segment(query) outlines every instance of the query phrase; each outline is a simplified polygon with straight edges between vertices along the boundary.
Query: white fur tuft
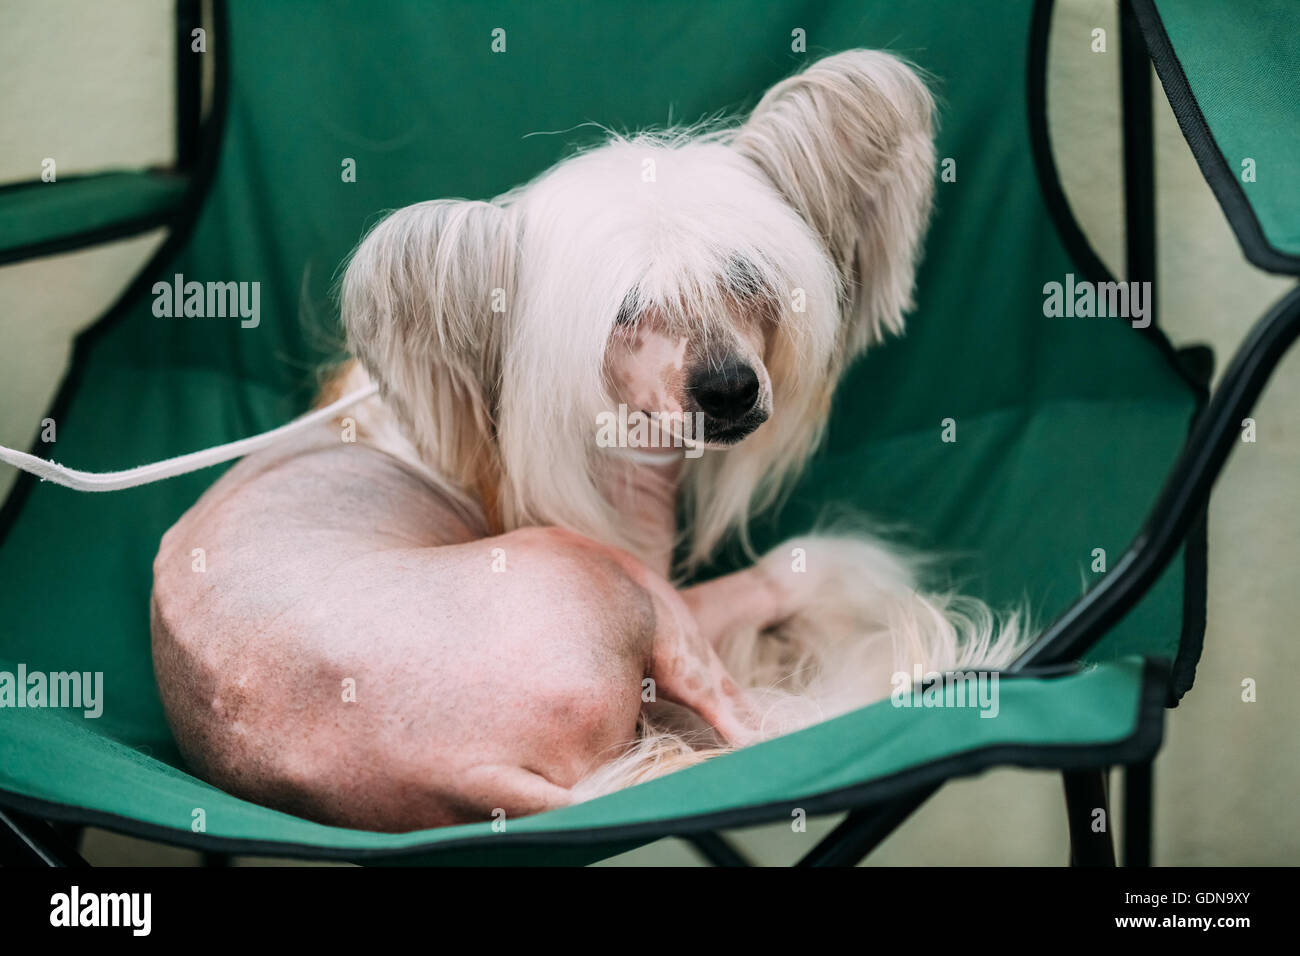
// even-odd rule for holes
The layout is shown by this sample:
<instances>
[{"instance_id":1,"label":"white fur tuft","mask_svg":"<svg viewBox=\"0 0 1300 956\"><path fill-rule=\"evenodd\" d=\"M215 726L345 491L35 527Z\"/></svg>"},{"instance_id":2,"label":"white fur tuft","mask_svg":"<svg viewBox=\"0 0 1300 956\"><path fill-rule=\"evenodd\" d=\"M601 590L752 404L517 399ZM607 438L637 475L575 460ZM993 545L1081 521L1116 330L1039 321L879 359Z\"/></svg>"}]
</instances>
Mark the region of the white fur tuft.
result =
<instances>
[{"instance_id":1,"label":"white fur tuft","mask_svg":"<svg viewBox=\"0 0 1300 956\"><path fill-rule=\"evenodd\" d=\"M1009 666L1032 639L1023 611L997 616L985 603L973 597L919 590L915 571L901 554L879 541L865 537L814 537L797 538L772 549L760 562L775 577L788 575L791 550L798 547L815 556L822 572L808 575L809 587L799 600L805 609L771 631L740 630L726 634L717 648L732 677L746 689L757 710L763 715L762 736L768 739L798 730L890 697L895 674L1001 670ZM661 714L643 716L641 739L584 778L574 790L575 799L587 799L660 776L726 753L697 718L678 708L663 708Z\"/></svg>"}]
</instances>

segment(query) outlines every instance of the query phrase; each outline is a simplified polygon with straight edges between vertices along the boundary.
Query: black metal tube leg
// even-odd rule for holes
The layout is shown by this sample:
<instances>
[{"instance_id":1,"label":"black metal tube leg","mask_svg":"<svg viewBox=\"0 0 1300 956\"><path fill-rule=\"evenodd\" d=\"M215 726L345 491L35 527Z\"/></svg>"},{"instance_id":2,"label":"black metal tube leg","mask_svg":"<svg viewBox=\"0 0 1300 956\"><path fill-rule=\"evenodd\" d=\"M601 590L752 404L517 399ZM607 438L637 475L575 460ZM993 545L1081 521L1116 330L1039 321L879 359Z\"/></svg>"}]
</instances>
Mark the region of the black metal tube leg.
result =
<instances>
[{"instance_id":1,"label":"black metal tube leg","mask_svg":"<svg viewBox=\"0 0 1300 956\"><path fill-rule=\"evenodd\" d=\"M713 866L724 867L748 867L754 865L732 843L720 834L710 832L690 835L686 838L703 858Z\"/></svg>"},{"instance_id":2,"label":"black metal tube leg","mask_svg":"<svg viewBox=\"0 0 1300 956\"><path fill-rule=\"evenodd\" d=\"M1111 831L1111 816L1107 798L1105 769L1062 772L1070 837L1070 862L1072 866L1116 866L1116 861Z\"/></svg>"},{"instance_id":3,"label":"black metal tube leg","mask_svg":"<svg viewBox=\"0 0 1300 956\"><path fill-rule=\"evenodd\" d=\"M1130 0L1121 0L1121 74L1127 280L1150 282L1149 317L1155 323L1156 315L1155 301L1157 270L1155 167L1151 62Z\"/></svg>"},{"instance_id":4,"label":"black metal tube leg","mask_svg":"<svg viewBox=\"0 0 1300 956\"><path fill-rule=\"evenodd\" d=\"M932 795L939 790L941 784L933 784L885 803L864 807L853 811L829 834L796 864L801 867L831 867L854 866L872 851Z\"/></svg>"},{"instance_id":5,"label":"black metal tube leg","mask_svg":"<svg viewBox=\"0 0 1300 956\"><path fill-rule=\"evenodd\" d=\"M1141 867L1150 866L1152 861L1153 773L1152 762L1147 762L1127 766L1124 771L1123 862L1126 867Z\"/></svg>"},{"instance_id":6,"label":"black metal tube leg","mask_svg":"<svg viewBox=\"0 0 1300 956\"><path fill-rule=\"evenodd\" d=\"M0 807L0 864L7 866L48 867L84 867L89 866L69 841L45 821Z\"/></svg>"}]
</instances>

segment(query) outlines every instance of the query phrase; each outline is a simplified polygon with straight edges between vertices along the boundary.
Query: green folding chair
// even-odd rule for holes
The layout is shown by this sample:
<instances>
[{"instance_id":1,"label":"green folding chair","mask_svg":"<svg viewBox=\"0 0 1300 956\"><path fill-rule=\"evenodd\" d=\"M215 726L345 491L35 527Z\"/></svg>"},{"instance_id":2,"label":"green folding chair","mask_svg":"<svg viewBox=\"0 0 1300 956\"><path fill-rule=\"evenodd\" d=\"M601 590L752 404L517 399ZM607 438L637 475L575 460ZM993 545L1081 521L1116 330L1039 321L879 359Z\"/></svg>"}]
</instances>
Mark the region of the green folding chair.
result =
<instances>
[{"instance_id":1,"label":"green folding chair","mask_svg":"<svg viewBox=\"0 0 1300 956\"><path fill-rule=\"evenodd\" d=\"M1248 410L1300 326L1300 292L1292 291L1251 332L1210 397L1208 349L1175 350L1156 322L1045 316L1044 285L1056 281L1114 281L1075 223L1059 183L1046 132L1046 69L1051 0L924 5L868 0L626 4L615 14L581 4L477 3L290 4L177 3L179 140L176 170L111 174L0 191L0 262L53 253L169 224L170 237L103 319L82 335L53 408L58 444L35 443L33 453L87 470L123 469L278 426L308 406L326 350L304 332L303 314L328 314L333 273L380 211L439 196L492 197L599 135L586 121L630 130L752 106L762 91L812 58L852 47L888 47L930 74L942 107L937 153L956 176L941 177L909 331L857 364L839 390L827 440L786 505L751 528L759 549L806 530L829 507L868 512L928 549L958 555L965 586L996 605L1027 599L1047 629L1003 681L996 720L969 709L903 709L886 702L581 805L522 819L390 835L325 826L239 799L199 780L184 764L165 722L151 666L148 613L152 561L161 535L218 475L218 468L111 495L82 495L20 476L0 513L0 671L103 672L103 715L53 708L0 708L0 845L7 860L81 863L67 828L89 825L218 854L254 854L377 863L589 863L669 835L691 839L714 863L744 862L718 831L807 815L849 813L801 862L839 865L858 861L945 781L1006 764L1063 774L1074 863L1114 863L1109 827L1094 833L1094 810L1106 807L1105 769L1126 767L1125 861L1149 861L1151 762L1161 744L1164 712L1191 687L1204 632L1206 500ZM1137 0L1125 4L1122 57L1129 280L1155 280L1149 50L1190 144L1252 261L1270 271L1300 275L1299 104L1289 87L1299 67L1300 4ZM151 287L179 273L199 281L260 281L262 322L155 317ZM1244 154L1270 173L1248 184L1237 173ZM211 60L210 108L201 115L201 69ZM191 52L191 29L206 26L206 53ZM1112 556L1106 572L1093 571L1097 548Z\"/></svg>"}]
</instances>

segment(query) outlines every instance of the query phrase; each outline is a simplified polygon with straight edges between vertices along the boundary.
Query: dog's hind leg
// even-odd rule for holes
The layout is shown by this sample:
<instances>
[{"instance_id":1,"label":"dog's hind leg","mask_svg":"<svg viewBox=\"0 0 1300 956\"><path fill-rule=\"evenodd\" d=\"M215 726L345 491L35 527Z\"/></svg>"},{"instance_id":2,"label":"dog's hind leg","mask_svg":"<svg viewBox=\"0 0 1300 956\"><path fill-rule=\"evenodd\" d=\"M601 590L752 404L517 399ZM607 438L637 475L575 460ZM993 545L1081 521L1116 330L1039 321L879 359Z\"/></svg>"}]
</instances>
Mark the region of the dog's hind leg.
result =
<instances>
[{"instance_id":1,"label":"dog's hind leg","mask_svg":"<svg viewBox=\"0 0 1300 956\"><path fill-rule=\"evenodd\" d=\"M885 543L866 536L809 535L787 541L768 552L754 566L681 590L680 595L695 617L705 638L716 648L729 636L746 633L754 634L776 628L793 618L811 613L832 613L846 606L870 606L882 596L912 595L918 585L904 559Z\"/></svg>"},{"instance_id":2,"label":"dog's hind leg","mask_svg":"<svg viewBox=\"0 0 1300 956\"><path fill-rule=\"evenodd\" d=\"M471 811L471 816L493 819L521 817L567 806L574 802L571 792L568 788L555 784L539 773L519 766L499 764L478 765L465 772L457 783L460 799Z\"/></svg>"},{"instance_id":3,"label":"dog's hind leg","mask_svg":"<svg viewBox=\"0 0 1300 956\"><path fill-rule=\"evenodd\" d=\"M680 596L690 610L704 639L714 648L718 647L723 638L738 631L760 632L780 623L799 609L764 566L759 565L723 576L680 590Z\"/></svg>"}]
</instances>

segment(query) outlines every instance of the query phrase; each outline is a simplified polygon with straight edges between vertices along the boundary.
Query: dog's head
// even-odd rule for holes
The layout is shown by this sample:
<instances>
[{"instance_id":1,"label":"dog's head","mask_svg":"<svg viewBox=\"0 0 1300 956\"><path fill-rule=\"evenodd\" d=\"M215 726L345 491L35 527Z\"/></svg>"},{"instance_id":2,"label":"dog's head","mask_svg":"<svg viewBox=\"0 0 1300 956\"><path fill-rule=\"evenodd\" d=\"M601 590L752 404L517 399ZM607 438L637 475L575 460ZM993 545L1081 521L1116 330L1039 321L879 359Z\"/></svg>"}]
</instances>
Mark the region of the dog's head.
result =
<instances>
[{"instance_id":1,"label":"dog's head","mask_svg":"<svg viewBox=\"0 0 1300 956\"><path fill-rule=\"evenodd\" d=\"M693 561L704 558L722 536L777 493L819 440L833 387L848 360L889 332L899 332L910 300L917 251L929 212L934 162L929 91L906 65L886 53L856 50L827 58L772 88L741 126L620 138L566 160L534 181L491 202L433 201L398 210L377 226L359 246L344 277L342 311L351 345L431 467L497 501L487 503L506 525L552 522L635 549L599 489L612 457L596 440L602 415L644 412L670 422L669 436L717 450L690 464L685 479Z\"/></svg>"}]
</instances>

